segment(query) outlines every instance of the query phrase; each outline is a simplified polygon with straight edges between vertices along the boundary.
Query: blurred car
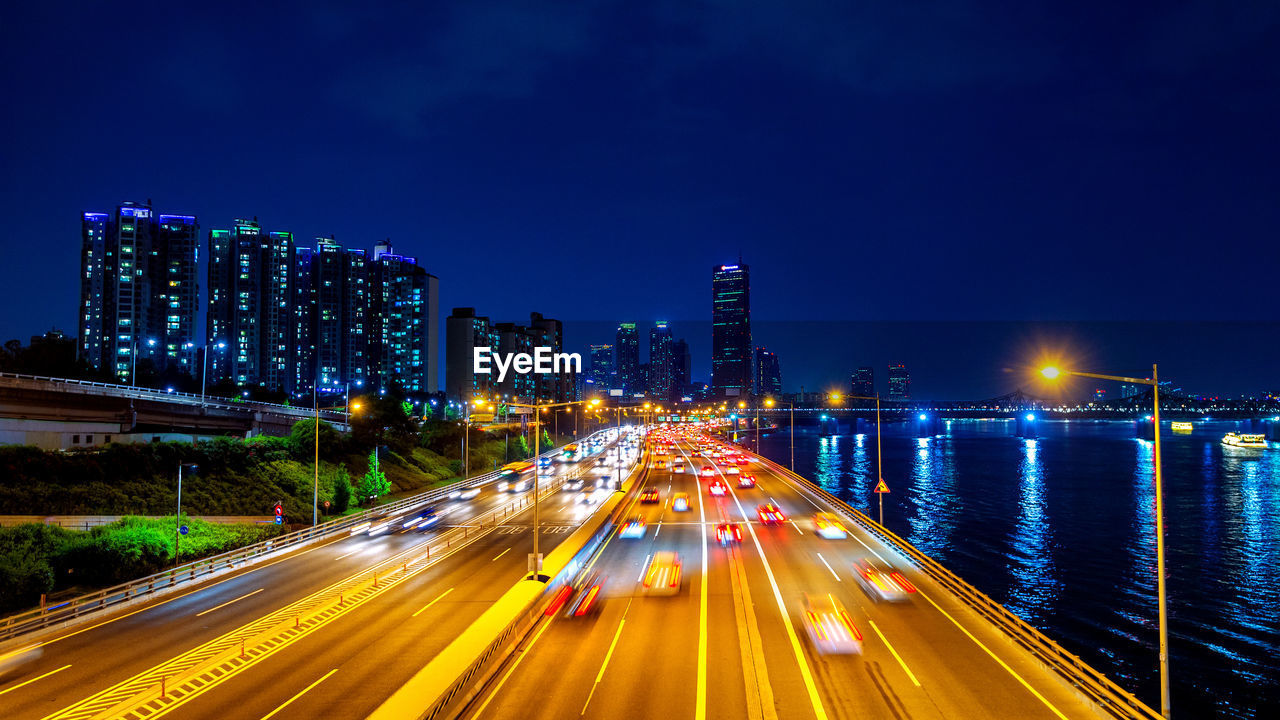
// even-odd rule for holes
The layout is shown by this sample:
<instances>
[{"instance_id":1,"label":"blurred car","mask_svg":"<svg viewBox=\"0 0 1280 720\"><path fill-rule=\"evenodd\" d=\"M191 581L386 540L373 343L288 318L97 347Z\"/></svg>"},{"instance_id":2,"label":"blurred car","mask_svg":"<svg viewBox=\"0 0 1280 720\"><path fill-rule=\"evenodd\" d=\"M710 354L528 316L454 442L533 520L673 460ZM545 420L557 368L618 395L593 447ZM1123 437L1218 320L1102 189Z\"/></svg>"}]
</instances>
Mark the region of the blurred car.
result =
<instances>
[{"instance_id":1,"label":"blurred car","mask_svg":"<svg viewBox=\"0 0 1280 720\"><path fill-rule=\"evenodd\" d=\"M747 465L750 461L749 457L739 455L735 460L736 465Z\"/></svg>"},{"instance_id":2,"label":"blurred car","mask_svg":"<svg viewBox=\"0 0 1280 720\"><path fill-rule=\"evenodd\" d=\"M552 458L548 456L543 456L538 459L537 463L539 467L544 468L550 467L552 464Z\"/></svg>"},{"instance_id":3,"label":"blurred car","mask_svg":"<svg viewBox=\"0 0 1280 720\"><path fill-rule=\"evenodd\" d=\"M640 495L640 502L643 504L654 504L660 502L660 494L657 488L645 488Z\"/></svg>"},{"instance_id":4,"label":"blurred car","mask_svg":"<svg viewBox=\"0 0 1280 720\"><path fill-rule=\"evenodd\" d=\"M767 503L758 507L757 513L762 524L768 525L775 524L780 524L786 521L786 517L779 507L772 503Z\"/></svg>"},{"instance_id":5,"label":"blurred car","mask_svg":"<svg viewBox=\"0 0 1280 720\"><path fill-rule=\"evenodd\" d=\"M569 479L564 482L562 486L562 491L578 491L582 490L584 486L584 482L583 478L579 476L579 477Z\"/></svg>"},{"instance_id":6,"label":"blurred car","mask_svg":"<svg viewBox=\"0 0 1280 720\"><path fill-rule=\"evenodd\" d=\"M876 602L884 601L891 602L905 602L910 600L910 594L916 593L916 588L899 572L890 567L886 572L875 567L867 560L860 560L853 563L853 570L855 577L863 591Z\"/></svg>"},{"instance_id":7,"label":"blurred car","mask_svg":"<svg viewBox=\"0 0 1280 720\"><path fill-rule=\"evenodd\" d=\"M737 486L740 488L752 488L756 487L756 480L753 475L745 474L741 474L738 481Z\"/></svg>"},{"instance_id":8,"label":"blurred car","mask_svg":"<svg viewBox=\"0 0 1280 720\"><path fill-rule=\"evenodd\" d=\"M831 594L821 595L804 594L804 626L811 641L818 652L826 654L851 654L860 653L862 648L862 636L847 612Z\"/></svg>"},{"instance_id":9,"label":"blurred car","mask_svg":"<svg viewBox=\"0 0 1280 720\"><path fill-rule=\"evenodd\" d=\"M479 487L471 487L467 488L457 489L450 493L449 498L455 500L467 500L478 496L481 491Z\"/></svg>"},{"instance_id":10,"label":"blurred car","mask_svg":"<svg viewBox=\"0 0 1280 720\"><path fill-rule=\"evenodd\" d=\"M415 529L420 530L426 529L438 523L441 518L435 507L427 507L404 518L401 524L402 529L409 530Z\"/></svg>"},{"instance_id":11,"label":"blurred car","mask_svg":"<svg viewBox=\"0 0 1280 720\"><path fill-rule=\"evenodd\" d=\"M578 587L576 597L568 605L565 616L570 618L583 617L593 614L599 610L604 586L607 578L594 570Z\"/></svg>"},{"instance_id":12,"label":"blurred car","mask_svg":"<svg viewBox=\"0 0 1280 720\"><path fill-rule=\"evenodd\" d=\"M672 509L675 511L684 512L689 510L688 497L687 493L679 492L674 495L672 503Z\"/></svg>"},{"instance_id":13,"label":"blurred car","mask_svg":"<svg viewBox=\"0 0 1280 720\"><path fill-rule=\"evenodd\" d=\"M739 468L735 465L728 465L725 472L730 475L737 475L741 472Z\"/></svg>"},{"instance_id":14,"label":"blurred car","mask_svg":"<svg viewBox=\"0 0 1280 720\"><path fill-rule=\"evenodd\" d=\"M682 571L681 562L677 553L670 551L663 551L655 554L644 576L643 587L646 594L655 595L673 595L679 593Z\"/></svg>"},{"instance_id":15,"label":"blurred car","mask_svg":"<svg viewBox=\"0 0 1280 720\"><path fill-rule=\"evenodd\" d=\"M824 538L833 539L845 539L849 534L838 516L832 513L825 512L821 512L814 515L814 528L816 533Z\"/></svg>"},{"instance_id":16,"label":"blurred car","mask_svg":"<svg viewBox=\"0 0 1280 720\"><path fill-rule=\"evenodd\" d=\"M655 463L655 469L661 470L666 468L667 463L663 460L657 460Z\"/></svg>"},{"instance_id":17,"label":"blurred car","mask_svg":"<svg viewBox=\"0 0 1280 720\"><path fill-rule=\"evenodd\" d=\"M726 495L728 489L725 484L718 480L714 480L708 487L710 494L717 496L722 496Z\"/></svg>"},{"instance_id":18,"label":"blurred car","mask_svg":"<svg viewBox=\"0 0 1280 720\"><path fill-rule=\"evenodd\" d=\"M727 545L741 542L742 534L740 524L729 522L717 525L715 531L716 541L722 545Z\"/></svg>"},{"instance_id":19,"label":"blurred car","mask_svg":"<svg viewBox=\"0 0 1280 720\"><path fill-rule=\"evenodd\" d=\"M624 524L619 534L623 538L640 538L644 536L646 529L646 525L644 519L639 516L634 516Z\"/></svg>"},{"instance_id":20,"label":"blurred car","mask_svg":"<svg viewBox=\"0 0 1280 720\"><path fill-rule=\"evenodd\" d=\"M699 473L703 477L713 477L716 475L715 470L712 466L704 466Z\"/></svg>"},{"instance_id":21,"label":"blurred car","mask_svg":"<svg viewBox=\"0 0 1280 720\"><path fill-rule=\"evenodd\" d=\"M32 645L14 649L0 654L0 682L19 675L26 666L38 660L42 655L41 645Z\"/></svg>"},{"instance_id":22,"label":"blurred car","mask_svg":"<svg viewBox=\"0 0 1280 720\"><path fill-rule=\"evenodd\" d=\"M678 474L683 474L685 471L683 464L674 464L672 467L672 472Z\"/></svg>"}]
</instances>

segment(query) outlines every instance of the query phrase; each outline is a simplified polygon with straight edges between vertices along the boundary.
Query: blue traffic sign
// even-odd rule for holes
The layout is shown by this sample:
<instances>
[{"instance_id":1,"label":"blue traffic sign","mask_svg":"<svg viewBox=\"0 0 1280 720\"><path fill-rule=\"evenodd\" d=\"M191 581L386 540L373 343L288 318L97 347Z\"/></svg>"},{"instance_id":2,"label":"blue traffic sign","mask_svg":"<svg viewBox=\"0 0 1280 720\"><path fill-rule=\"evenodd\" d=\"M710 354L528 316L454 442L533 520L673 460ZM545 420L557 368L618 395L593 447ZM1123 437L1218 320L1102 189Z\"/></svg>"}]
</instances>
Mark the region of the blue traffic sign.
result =
<instances>
[{"instance_id":1,"label":"blue traffic sign","mask_svg":"<svg viewBox=\"0 0 1280 720\"><path fill-rule=\"evenodd\" d=\"M189 529L187 525L182 525L179 529L180 535L184 535L188 534Z\"/></svg>"},{"instance_id":2,"label":"blue traffic sign","mask_svg":"<svg viewBox=\"0 0 1280 720\"><path fill-rule=\"evenodd\" d=\"M278 515L277 515L274 520L275 524L280 525L278 524L282 524L283 520L282 516Z\"/></svg>"}]
</instances>

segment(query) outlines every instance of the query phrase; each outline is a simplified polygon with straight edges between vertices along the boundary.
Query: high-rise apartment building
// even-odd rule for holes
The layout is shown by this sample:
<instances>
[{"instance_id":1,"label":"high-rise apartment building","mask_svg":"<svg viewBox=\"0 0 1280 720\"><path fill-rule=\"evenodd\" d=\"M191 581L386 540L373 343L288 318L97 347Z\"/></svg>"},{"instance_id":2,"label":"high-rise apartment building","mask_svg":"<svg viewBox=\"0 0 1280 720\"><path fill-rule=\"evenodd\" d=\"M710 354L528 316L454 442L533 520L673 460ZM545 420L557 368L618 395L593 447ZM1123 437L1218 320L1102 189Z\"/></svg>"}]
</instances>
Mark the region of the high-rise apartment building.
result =
<instances>
[{"instance_id":1,"label":"high-rise apartment building","mask_svg":"<svg viewBox=\"0 0 1280 720\"><path fill-rule=\"evenodd\" d=\"M851 377L851 394L863 397L871 397L875 396L874 374L873 368L869 366L863 366L856 369Z\"/></svg>"},{"instance_id":2,"label":"high-rise apartment building","mask_svg":"<svg viewBox=\"0 0 1280 720\"><path fill-rule=\"evenodd\" d=\"M490 397L497 388L497 375L474 372L474 348L487 347L494 351L499 345L499 336L488 317L476 316L474 308L455 308L446 320L446 393L449 399L458 402L471 402L475 397Z\"/></svg>"},{"instance_id":3,"label":"high-rise apartment building","mask_svg":"<svg viewBox=\"0 0 1280 720\"><path fill-rule=\"evenodd\" d=\"M649 340L649 359L647 377L647 394L651 397L664 401L670 400L675 393L673 370L673 338L667 322L659 321L650 329Z\"/></svg>"},{"instance_id":4,"label":"high-rise apartment building","mask_svg":"<svg viewBox=\"0 0 1280 720\"><path fill-rule=\"evenodd\" d=\"M558 373L544 374L533 374L536 400L550 402L562 402L576 399L577 373L570 369ZM563 352L563 326L561 321L544 317L541 313L531 312L528 332L534 337L534 345L549 348L555 353Z\"/></svg>"},{"instance_id":5,"label":"high-rise apartment building","mask_svg":"<svg viewBox=\"0 0 1280 720\"><path fill-rule=\"evenodd\" d=\"M889 400L905 402L910 400L910 375L906 367L902 364L895 364L888 367Z\"/></svg>"},{"instance_id":6,"label":"high-rise apartment building","mask_svg":"<svg viewBox=\"0 0 1280 720\"><path fill-rule=\"evenodd\" d=\"M608 344L591 344L589 348L589 355L590 367L586 377L597 390L603 389L607 391L614 379L613 346Z\"/></svg>"},{"instance_id":7,"label":"high-rise apartment building","mask_svg":"<svg viewBox=\"0 0 1280 720\"><path fill-rule=\"evenodd\" d=\"M638 334L636 324L632 322L620 323L616 333L615 350L615 365L618 383L626 395L631 395L642 390L643 386L640 376L640 368Z\"/></svg>"},{"instance_id":8,"label":"high-rise apartment building","mask_svg":"<svg viewBox=\"0 0 1280 720\"><path fill-rule=\"evenodd\" d=\"M777 355L762 347L757 347L755 355L756 379L755 386L758 394L777 397L782 394L782 385L779 361Z\"/></svg>"},{"instance_id":9,"label":"high-rise apartment building","mask_svg":"<svg viewBox=\"0 0 1280 720\"><path fill-rule=\"evenodd\" d=\"M370 270L369 290L371 298L368 316L371 322L369 346L370 366L369 373L376 390L386 390L396 386L407 392L436 392L438 388L438 344L436 326L438 315L438 279L417 265L417 259L393 254L389 240L376 246Z\"/></svg>"},{"instance_id":10,"label":"high-rise apartment building","mask_svg":"<svg viewBox=\"0 0 1280 720\"><path fill-rule=\"evenodd\" d=\"M314 328L315 358L318 389L322 392L343 392L346 386L364 386L368 375L368 345L370 329L368 314L369 300L368 263L365 251L344 248L332 238L318 238L317 250L312 262L316 302L316 316Z\"/></svg>"},{"instance_id":11,"label":"high-rise apartment building","mask_svg":"<svg viewBox=\"0 0 1280 720\"><path fill-rule=\"evenodd\" d=\"M729 397L749 395L752 389L752 352L750 318L749 267L743 264L713 267L712 290L713 297L712 378L712 392L717 397Z\"/></svg>"},{"instance_id":12,"label":"high-rise apartment building","mask_svg":"<svg viewBox=\"0 0 1280 720\"><path fill-rule=\"evenodd\" d=\"M111 373L122 382L133 381L137 361L148 361L157 370L173 369L193 373L196 355L195 318L200 300L196 279L198 223L193 215L156 215L148 204L125 202L112 213L82 213L81 301L78 322L78 354L93 366Z\"/></svg>"}]
</instances>

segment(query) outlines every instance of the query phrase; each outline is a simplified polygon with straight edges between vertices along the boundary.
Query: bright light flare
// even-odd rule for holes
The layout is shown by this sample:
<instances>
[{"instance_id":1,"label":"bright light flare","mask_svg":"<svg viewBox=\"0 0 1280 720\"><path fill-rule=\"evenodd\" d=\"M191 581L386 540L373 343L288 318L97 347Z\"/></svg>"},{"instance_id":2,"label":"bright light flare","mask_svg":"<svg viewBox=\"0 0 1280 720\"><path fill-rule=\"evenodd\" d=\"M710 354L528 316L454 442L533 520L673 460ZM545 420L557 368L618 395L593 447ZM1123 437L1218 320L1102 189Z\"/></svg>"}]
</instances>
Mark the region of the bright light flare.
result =
<instances>
[{"instance_id":1,"label":"bright light flare","mask_svg":"<svg viewBox=\"0 0 1280 720\"><path fill-rule=\"evenodd\" d=\"M1043 376L1049 379L1056 379L1062 374L1059 368L1052 366L1046 366L1040 371Z\"/></svg>"}]
</instances>

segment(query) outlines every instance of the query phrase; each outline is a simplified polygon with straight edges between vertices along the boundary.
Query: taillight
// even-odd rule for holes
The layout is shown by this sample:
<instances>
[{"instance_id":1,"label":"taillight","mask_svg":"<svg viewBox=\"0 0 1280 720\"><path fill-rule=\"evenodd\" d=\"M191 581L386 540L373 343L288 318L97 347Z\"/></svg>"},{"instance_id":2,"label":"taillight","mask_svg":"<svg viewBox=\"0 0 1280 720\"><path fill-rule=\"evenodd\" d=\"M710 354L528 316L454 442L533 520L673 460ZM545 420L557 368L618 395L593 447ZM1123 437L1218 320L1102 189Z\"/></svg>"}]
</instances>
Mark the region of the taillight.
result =
<instances>
[{"instance_id":1,"label":"taillight","mask_svg":"<svg viewBox=\"0 0 1280 720\"><path fill-rule=\"evenodd\" d=\"M557 593L551 604L545 612L545 616L552 616L561 608L572 592L572 586L566 585Z\"/></svg>"},{"instance_id":2,"label":"taillight","mask_svg":"<svg viewBox=\"0 0 1280 720\"><path fill-rule=\"evenodd\" d=\"M900 572L893 572L890 576L897 585L907 593L915 593L916 589L913 584L908 581Z\"/></svg>"},{"instance_id":3,"label":"taillight","mask_svg":"<svg viewBox=\"0 0 1280 720\"><path fill-rule=\"evenodd\" d=\"M854 637L861 642L862 639L862 635L853 622L846 611L841 611L841 616Z\"/></svg>"}]
</instances>

